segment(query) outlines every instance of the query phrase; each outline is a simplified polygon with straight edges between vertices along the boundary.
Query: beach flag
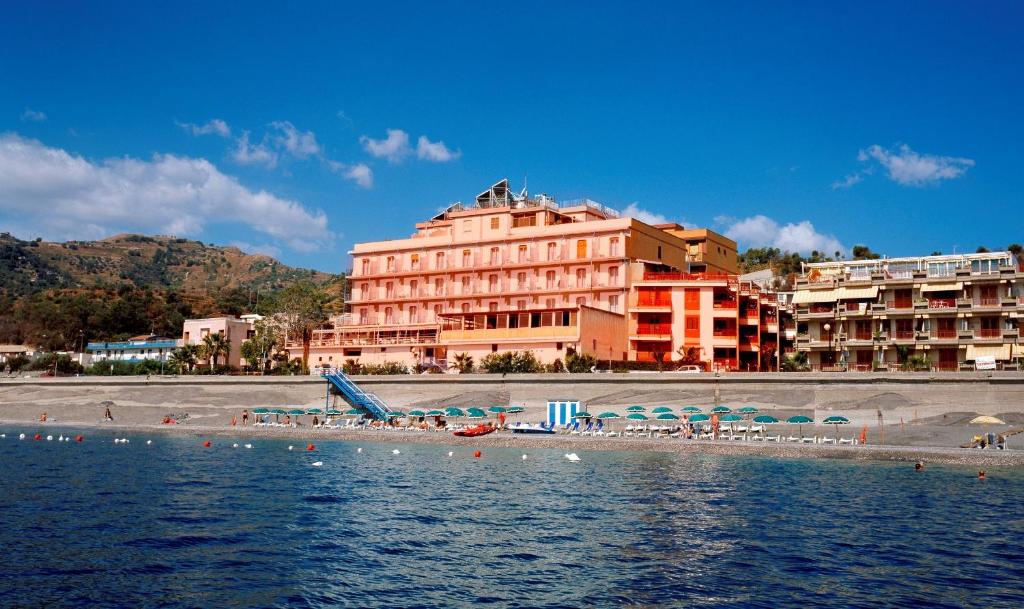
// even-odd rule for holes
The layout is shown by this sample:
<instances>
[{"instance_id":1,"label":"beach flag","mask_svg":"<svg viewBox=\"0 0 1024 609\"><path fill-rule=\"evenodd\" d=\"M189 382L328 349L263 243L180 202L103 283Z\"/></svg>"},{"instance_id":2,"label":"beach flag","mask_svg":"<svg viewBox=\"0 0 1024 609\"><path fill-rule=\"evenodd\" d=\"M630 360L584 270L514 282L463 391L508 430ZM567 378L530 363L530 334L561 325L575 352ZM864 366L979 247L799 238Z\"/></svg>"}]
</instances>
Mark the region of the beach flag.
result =
<instances>
[{"instance_id":1,"label":"beach flag","mask_svg":"<svg viewBox=\"0 0 1024 609\"><path fill-rule=\"evenodd\" d=\"M577 412L580 412L580 402L567 400L552 400L548 402L548 415L547 420L550 425L564 426L573 422L573 418Z\"/></svg>"}]
</instances>

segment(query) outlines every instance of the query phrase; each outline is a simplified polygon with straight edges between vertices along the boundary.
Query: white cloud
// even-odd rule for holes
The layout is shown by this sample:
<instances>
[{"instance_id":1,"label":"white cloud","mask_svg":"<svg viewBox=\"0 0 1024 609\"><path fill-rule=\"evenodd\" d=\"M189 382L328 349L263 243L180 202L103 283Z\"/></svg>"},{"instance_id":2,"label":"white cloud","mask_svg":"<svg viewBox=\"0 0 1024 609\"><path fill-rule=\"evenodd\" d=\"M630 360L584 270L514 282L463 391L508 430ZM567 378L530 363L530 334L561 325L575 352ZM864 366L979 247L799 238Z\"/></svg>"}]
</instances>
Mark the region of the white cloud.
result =
<instances>
[{"instance_id":1,"label":"white cloud","mask_svg":"<svg viewBox=\"0 0 1024 609\"><path fill-rule=\"evenodd\" d=\"M315 134L311 131L301 132L289 121L274 121L270 126L279 132L273 139L275 145L296 158L303 159L321 154L321 148L316 140Z\"/></svg>"},{"instance_id":2,"label":"white cloud","mask_svg":"<svg viewBox=\"0 0 1024 609\"><path fill-rule=\"evenodd\" d=\"M831 184L831 188L834 190L843 189L847 189L859 183L863 180L863 175L859 172L855 172L844 177L844 179L836 181Z\"/></svg>"},{"instance_id":3,"label":"white cloud","mask_svg":"<svg viewBox=\"0 0 1024 609\"><path fill-rule=\"evenodd\" d=\"M228 244L235 247L236 247L245 253L250 254L257 254L269 256L273 258L279 258L281 254L281 249L271 244L252 244L242 241L233 241Z\"/></svg>"},{"instance_id":4,"label":"white cloud","mask_svg":"<svg viewBox=\"0 0 1024 609\"><path fill-rule=\"evenodd\" d=\"M920 187L960 177L975 165L975 161L968 158L919 154L905 144L899 146L898 151L892 151L875 144L859 152L858 160L864 162L874 159L888 171L890 179L901 185Z\"/></svg>"},{"instance_id":5,"label":"white cloud","mask_svg":"<svg viewBox=\"0 0 1024 609\"><path fill-rule=\"evenodd\" d=\"M834 236L818 232L810 221L805 220L797 223L789 223L780 226L775 220L763 215L756 215L738 220L719 216L715 221L729 224L724 232L728 237L738 242L741 248L770 246L785 251L807 253L816 250L830 255L836 251L844 252L848 250Z\"/></svg>"},{"instance_id":6,"label":"white cloud","mask_svg":"<svg viewBox=\"0 0 1024 609\"><path fill-rule=\"evenodd\" d=\"M177 122L176 124L187 132L197 137L203 135L214 134L224 138L230 137L231 133L230 128L224 120L215 118L203 125L199 125L191 123L185 123Z\"/></svg>"},{"instance_id":7,"label":"white cloud","mask_svg":"<svg viewBox=\"0 0 1024 609\"><path fill-rule=\"evenodd\" d=\"M150 161L121 157L95 162L14 134L0 135L0 221L6 226L30 226L34 232L51 239L92 238L125 231L154 232L194 236L200 234L208 223L240 224L279 241L296 250L313 251L329 244L333 239L324 212L308 210L297 201L281 198L265 191L251 191L204 159L156 154Z\"/></svg>"},{"instance_id":8,"label":"white cloud","mask_svg":"<svg viewBox=\"0 0 1024 609\"><path fill-rule=\"evenodd\" d=\"M461 151L453 151L446 147L443 141L432 142L425 136L421 135L418 139L416 152L419 159L435 162L447 162L461 157Z\"/></svg>"},{"instance_id":9,"label":"white cloud","mask_svg":"<svg viewBox=\"0 0 1024 609\"><path fill-rule=\"evenodd\" d=\"M412 152L409 142L409 135L405 131L398 129L387 129L387 138L378 140L364 135L360 137L360 141L368 153L377 158L385 158L391 163L399 163Z\"/></svg>"},{"instance_id":10,"label":"white cloud","mask_svg":"<svg viewBox=\"0 0 1024 609\"><path fill-rule=\"evenodd\" d=\"M666 216L640 208L635 201L620 211L620 215L624 217L631 217L650 225L663 224L671 222Z\"/></svg>"},{"instance_id":11,"label":"white cloud","mask_svg":"<svg viewBox=\"0 0 1024 609\"><path fill-rule=\"evenodd\" d=\"M250 144L248 131L243 131L241 137L237 140L235 149L232 153L232 158L236 163L244 165L258 165L273 169L277 165L278 157L277 153L268 146L265 137L263 142L256 144Z\"/></svg>"},{"instance_id":12,"label":"white cloud","mask_svg":"<svg viewBox=\"0 0 1024 609\"><path fill-rule=\"evenodd\" d=\"M20 117L23 122L42 122L47 119L47 115L40 111L33 110L27 107L23 112Z\"/></svg>"},{"instance_id":13,"label":"white cloud","mask_svg":"<svg viewBox=\"0 0 1024 609\"><path fill-rule=\"evenodd\" d=\"M373 186L373 173L371 168L364 163L360 163L353 165L349 165L336 161L327 160L326 162L331 171L341 175L345 178L355 182L358 186L368 189Z\"/></svg>"}]
</instances>

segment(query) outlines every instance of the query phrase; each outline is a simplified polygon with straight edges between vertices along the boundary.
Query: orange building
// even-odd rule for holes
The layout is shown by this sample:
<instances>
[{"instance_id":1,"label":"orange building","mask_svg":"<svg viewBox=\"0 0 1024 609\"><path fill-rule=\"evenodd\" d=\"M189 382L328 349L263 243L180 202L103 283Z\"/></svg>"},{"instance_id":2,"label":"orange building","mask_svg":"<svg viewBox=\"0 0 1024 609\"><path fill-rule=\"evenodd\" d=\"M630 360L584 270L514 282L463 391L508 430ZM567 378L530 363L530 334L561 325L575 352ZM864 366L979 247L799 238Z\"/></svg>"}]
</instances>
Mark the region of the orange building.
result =
<instances>
[{"instance_id":1,"label":"orange building","mask_svg":"<svg viewBox=\"0 0 1024 609\"><path fill-rule=\"evenodd\" d=\"M619 214L589 199L559 202L547 195L531 196L510 191L504 179L478 195L472 205L455 204L429 220L418 223L410 238L357 244L351 252L353 264L349 277L348 312L314 334L311 346L311 367L335 367L350 359L367 365L389 362L446 366L455 353L467 353L478 361L492 352L529 349L545 364L564 357L571 350L604 359L626 360L633 350L628 336L634 267L679 272L729 272L735 265L735 243L706 229L688 230L677 224L653 226Z\"/></svg>"}]
</instances>

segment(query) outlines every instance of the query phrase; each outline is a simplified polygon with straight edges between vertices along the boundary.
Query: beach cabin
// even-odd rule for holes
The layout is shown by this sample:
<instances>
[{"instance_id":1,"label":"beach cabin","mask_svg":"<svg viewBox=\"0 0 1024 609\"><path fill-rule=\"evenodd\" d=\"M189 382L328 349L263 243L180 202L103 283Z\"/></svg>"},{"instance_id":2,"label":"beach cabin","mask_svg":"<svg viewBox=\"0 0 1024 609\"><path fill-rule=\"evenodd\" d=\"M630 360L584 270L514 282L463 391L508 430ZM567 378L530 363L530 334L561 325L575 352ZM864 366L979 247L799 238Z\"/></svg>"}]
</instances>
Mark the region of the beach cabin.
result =
<instances>
[{"instance_id":1,"label":"beach cabin","mask_svg":"<svg viewBox=\"0 0 1024 609\"><path fill-rule=\"evenodd\" d=\"M578 400L549 400L547 403L547 421L549 425L562 426L572 423L575 415L583 410Z\"/></svg>"}]
</instances>

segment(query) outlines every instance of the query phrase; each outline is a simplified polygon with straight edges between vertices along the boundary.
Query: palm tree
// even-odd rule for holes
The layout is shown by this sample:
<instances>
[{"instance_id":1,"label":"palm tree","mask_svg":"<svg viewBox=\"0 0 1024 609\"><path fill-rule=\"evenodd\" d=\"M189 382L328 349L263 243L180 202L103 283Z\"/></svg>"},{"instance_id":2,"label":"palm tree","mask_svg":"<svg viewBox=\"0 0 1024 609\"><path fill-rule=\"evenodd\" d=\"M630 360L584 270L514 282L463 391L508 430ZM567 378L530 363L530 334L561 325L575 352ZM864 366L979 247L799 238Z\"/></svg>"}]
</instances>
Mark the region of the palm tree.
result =
<instances>
[{"instance_id":1,"label":"palm tree","mask_svg":"<svg viewBox=\"0 0 1024 609\"><path fill-rule=\"evenodd\" d=\"M230 349L230 340L222 333L210 333L202 339L202 349L204 356L210 360L211 371L215 369L217 364L217 360L220 355L228 356Z\"/></svg>"},{"instance_id":2,"label":"palm tree","mask_svg":"<svg viewBox=\"0 0 1024 609\"><path fill-rule=\"evenodd\" d=\"M175 369L180 375L183 370L187 372L192 372L200 357L200 349L199 345L186 345L173 350L168 359L168 365Z\"/></svg>"}]
</instances>

